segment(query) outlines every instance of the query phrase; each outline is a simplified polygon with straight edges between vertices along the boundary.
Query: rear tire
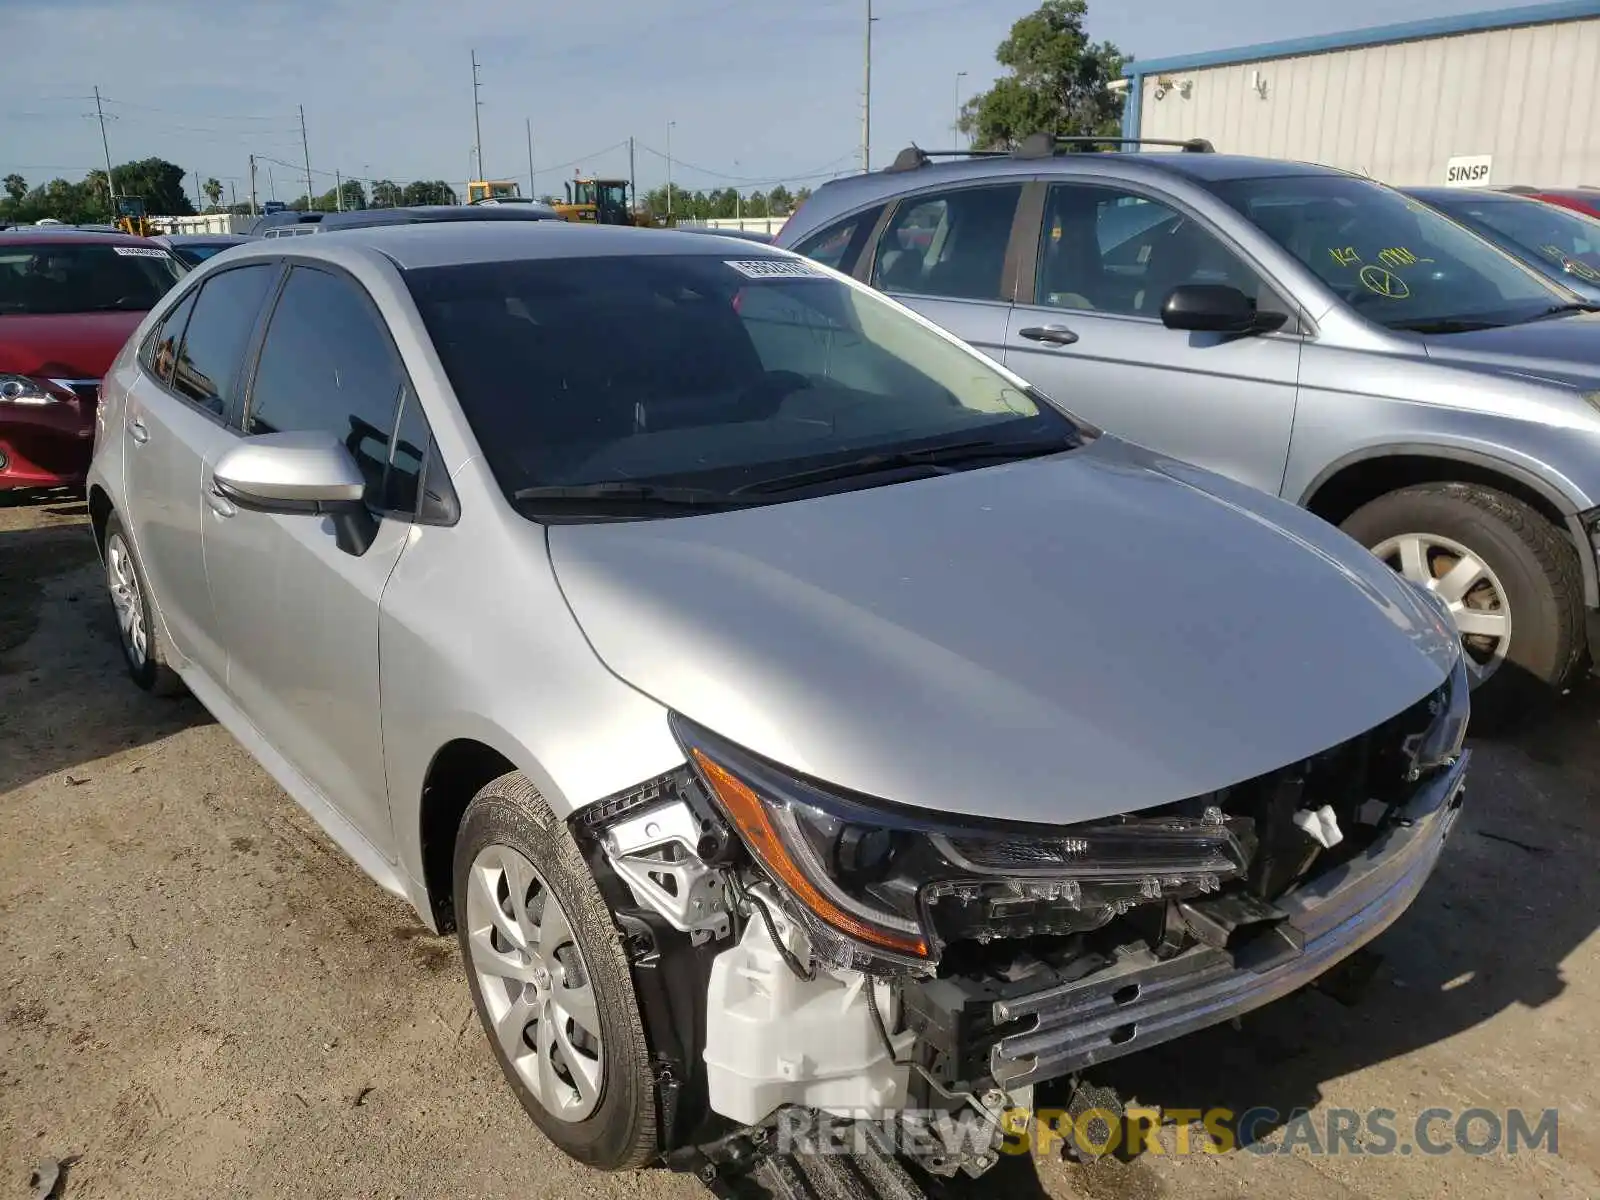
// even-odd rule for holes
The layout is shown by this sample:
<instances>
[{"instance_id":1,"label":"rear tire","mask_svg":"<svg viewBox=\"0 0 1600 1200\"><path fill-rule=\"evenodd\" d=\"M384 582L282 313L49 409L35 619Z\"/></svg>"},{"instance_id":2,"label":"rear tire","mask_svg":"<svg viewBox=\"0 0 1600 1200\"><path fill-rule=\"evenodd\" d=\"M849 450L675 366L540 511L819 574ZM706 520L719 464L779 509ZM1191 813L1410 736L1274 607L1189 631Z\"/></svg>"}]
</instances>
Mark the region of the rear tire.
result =
<instances>
[{"instance_id":1,"label":"rear tire","mask_svg":"<svg viewBox=\"0 0 1600 1200\"><path fill-rule=\"evenodd\" d=\"M181 678L168 666L150 602L148 583L133 551L131 541L115 513L107 517L103 545L103 556L108 587L118 625L118 639L130 677L142 689L158 696L173 696L184 690Z\"/></svg>"},{"instance_id":2,"label":"rear tire","mask_svg":"<svg viewBox=\"0 0 1600 1200\"><path fill-rule=\"evenodd\" d=\"M493 1052L514 1092L536 1125L556 1146L578 1161L602 1170L641 1168L658 1154L658 1118L653 1072L629 965L610 913L570 832L521 772L511 772L485 785L468 806L458 832L454 860L453 896L459 942L473 1001ZM598 1078L597 1098L585 1099L566 1055L575 1044L596 1052L585 1078ZM499 974L507 960L526 963L535 983L524 986L527 1015L506 1020L518 1000L515 985ZM491 930L504 926L513 932L518 913L539 936L527 941L533 952L510 949L516 943ZM560 996L580 978L592 996L586 1005L567 1004L574 1015L570 1024ZM525 862L534 874L523 882L519 904L508 885ZM541 1045L555 1050L556 1072L539 1076L548 1052ZM528 1086L530 1080L555 1103L554 1107ZM520 1024L521 1041L503 1031ZM575 1017L591 1003L594 1017ZM518 1060L514 1063L504 1047L508 1040ZM487 944L489 969L481 969ZM600 1028L584 1033L590 1020Z\"/></svg>"},{"instance_id":3,"label":"rear tire","mask_svg":"<svg viewBox=\"0 0 1600 1200\"><path fill-rule=\"evenodd\" d=\"M1404 488L1369 502L1349 517L1341 528L1408 576L1428 580L1453 603L1459 621L1469 622L1463 641L1474 676L1474 710L1499 713L1510 703L1547 688L1560 689L1570 685L1582 662L1585 648L1583 584L1579 557L1567 537L1529 505L1503 492L1470 483L1433 483ZM1445 581L1451 570L1471 558L1484 568L1462 596ZM1505 637L1491 636L1502 625Z\"/></svg>"}]
</instances>

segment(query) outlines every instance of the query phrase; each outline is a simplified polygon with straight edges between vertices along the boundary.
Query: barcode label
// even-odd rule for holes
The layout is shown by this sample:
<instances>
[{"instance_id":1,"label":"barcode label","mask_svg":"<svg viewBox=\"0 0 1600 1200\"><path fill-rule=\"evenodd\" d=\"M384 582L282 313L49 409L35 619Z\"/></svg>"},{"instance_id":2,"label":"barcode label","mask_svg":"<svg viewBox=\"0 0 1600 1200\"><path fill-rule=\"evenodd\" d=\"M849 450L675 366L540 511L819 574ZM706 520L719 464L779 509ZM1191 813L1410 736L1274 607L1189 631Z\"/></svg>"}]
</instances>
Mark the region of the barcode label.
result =
<instances>
[{"instance_id":1,"label":"barcode label","mask_svg":"<svg viewBox=\"0 0 1600 1200\"><path fill-rule=\"evenodd\" d=\"M825 278L822 272L803 260L771 258L754 260L725 260L726 264L746 277L755 279L779 277L788 278Z\"/></svg>"},{"instance_id":2,"label":"barcode label","mask_svg":"<svg viewBox=\"0 0 1600 1200\"><path fill-rule=\"evenodd\" d=\"M112 248L118 256L126 256L160 258L170 258L169 252L164 249L117 245Z\"/></svg>"}]
</instances>

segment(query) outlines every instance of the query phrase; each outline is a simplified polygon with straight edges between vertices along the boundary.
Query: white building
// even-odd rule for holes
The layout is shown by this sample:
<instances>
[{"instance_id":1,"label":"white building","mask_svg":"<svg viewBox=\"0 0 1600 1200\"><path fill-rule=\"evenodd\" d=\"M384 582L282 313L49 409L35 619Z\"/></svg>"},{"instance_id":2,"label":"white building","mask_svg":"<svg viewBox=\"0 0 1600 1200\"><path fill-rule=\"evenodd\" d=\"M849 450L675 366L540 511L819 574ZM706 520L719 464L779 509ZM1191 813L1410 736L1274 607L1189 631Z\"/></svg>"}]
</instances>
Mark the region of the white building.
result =
<instances>
[{"instance_id":1,"label":"white building","mask_svg":"<svg viewBox=\"0 0 1600 1200\"><path fill-rule=\"evenodd\" d=\"M1316 162L1353 170L1396 185L1461 183L1600 187L1600 0L1566 1L1373 28L1347 33L1127 64L1129 82L1122 130L1127 137L1183 139L1203 136L1224 152Z\"/></svg>"}]
</instances>

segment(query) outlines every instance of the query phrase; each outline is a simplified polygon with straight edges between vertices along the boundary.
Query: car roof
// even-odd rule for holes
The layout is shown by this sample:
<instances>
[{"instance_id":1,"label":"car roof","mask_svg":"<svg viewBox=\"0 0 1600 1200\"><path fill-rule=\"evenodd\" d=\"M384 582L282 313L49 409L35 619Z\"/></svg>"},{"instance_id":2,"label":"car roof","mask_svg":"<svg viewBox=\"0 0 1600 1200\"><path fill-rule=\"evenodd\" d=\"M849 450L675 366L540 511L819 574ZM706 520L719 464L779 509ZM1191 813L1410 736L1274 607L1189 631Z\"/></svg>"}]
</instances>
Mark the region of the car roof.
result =
<instances>
[{"instance_id":1,"label":"car roof","mask_svg":"<svg viewBox=\"0 0 1600 1200\"><path fill-rule=\"evenodd\" d=\"M319 224L322 231L415 223L431 223L461 221L529 221L562 219L555 210L542 204L499 206L421 205L327 214Z\"/></svg>"},{"instance_id":2,"label":"car roof","mask_svg":"<svg viewBox=\"0 0 1600 1200\"><path fill-rule=\"evenodd\" d=\"M687 254L711 256L728 254L726 244L700 234L638 227L585 225L558 220L524 221L477 221L465 220L353 228L341 231L339 237L294 239L289 244L271 241L253 243L252 256L280 254L298 257L335 257L354 245L376 251L404 270L484 262L539 259ZM739 253L746 257L789 257L788 252L754 242L743 244Z\"/></svg>"},{"instance_id":3,"label":"car roof","mask_svg":"<svg viewBox=\"0 0 1600 1200\"><path fill-rule=\"evenodd\" d=\"M18 227L4 231L4 245L31 244L50 244L67 245L96 244L137 246L160 248L158 244L151 239L137 237L121 233L112 233L75 229L71 227Z\"/></svg>"},{"instance_id":4,"label":"car roof","mask_svg":"<svg viewBox=\"0 0 1600 1200\"><path fill-rule=\"evenodd\" d=\"M1440 186L1423 186L1419 187L1402 187L1397 189L1408 195L1430 202L1446 203L1452 201L1464 201L1469 199L1478 202L1488 201L1509 203L1524 202L1538 203L1532 196L1513 192L1482 188L1455 188Z\"/></svg>"},{"instance_id":5,"label":"car roof","mask_svg":"<svg viewBox=\"0 0 1600 1200\"><path fill-rule=\"evenodd\" d=\"M1323 165L1288 160L1206 152L1151 152L1097 151L1040 157L1006 154L938 158L926 164L902 170L887 169L836 179L818 186L805 208L826 218L873 201L940 184L1015 175L1030 177L1052 174L1093 176L1100 168L1152 179L1175 176L1206 182L1253 178L1317 175L1344 177L1351 173ZM814 227L813 219L804 222L807 229Z\"/></svg>"},{"instance_id":6,"label":"car roof","mask_svg":"<svg viewBox=\"0 0 1600 1200\"><path fill-rule=\"evenodd\" d=\"M168 234L158 235L154 240L173 245L215 244L229 244L240 243L253 240L246 235L232 234Z\"/></svg>"}]
</instances>

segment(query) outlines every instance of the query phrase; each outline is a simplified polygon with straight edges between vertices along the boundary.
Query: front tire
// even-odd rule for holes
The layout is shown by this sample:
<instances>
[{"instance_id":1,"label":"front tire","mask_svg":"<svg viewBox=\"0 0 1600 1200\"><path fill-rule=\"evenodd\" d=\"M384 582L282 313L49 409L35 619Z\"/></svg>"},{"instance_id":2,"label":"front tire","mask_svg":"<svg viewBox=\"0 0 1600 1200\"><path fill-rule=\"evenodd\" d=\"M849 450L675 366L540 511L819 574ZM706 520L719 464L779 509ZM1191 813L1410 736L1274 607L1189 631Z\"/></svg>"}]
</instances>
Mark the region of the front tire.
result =
<instances>
[{"instance_id":1,"label":"front tire","mask_svg":"<svg viewBox=\"0 0 1600 1200\"><path fill-rule=\"evenodd\" d=\"M484 786L466 809L455 844L453 894L459 940L473 1001L495 1057L524 1108L544 1134L571 1157L592 1167L615 1170L642 1167L657 1154L657 1107L650 1059L628 963L608 909L569 831L522 773L513 771Z\"/></svg>"},{"instance_id":2,"label":"front tire","mask_svg":"<svg viewBox=\"0 0 1600 1200\"><path fill-rule=\"evenodd\" d=\"M1363 505L1341 527L1403 575L1436 591L1449 603L1460 631L1474 688L1474 705L1497 704L1534 681L1559 689L1569 685L1581 664L1584 650L1584 606L1581 568L1576 552L1564 534L1525 502L1494 489L1466 483L1435 483L1404 488Z\"/></svg>"}]
</instances>

